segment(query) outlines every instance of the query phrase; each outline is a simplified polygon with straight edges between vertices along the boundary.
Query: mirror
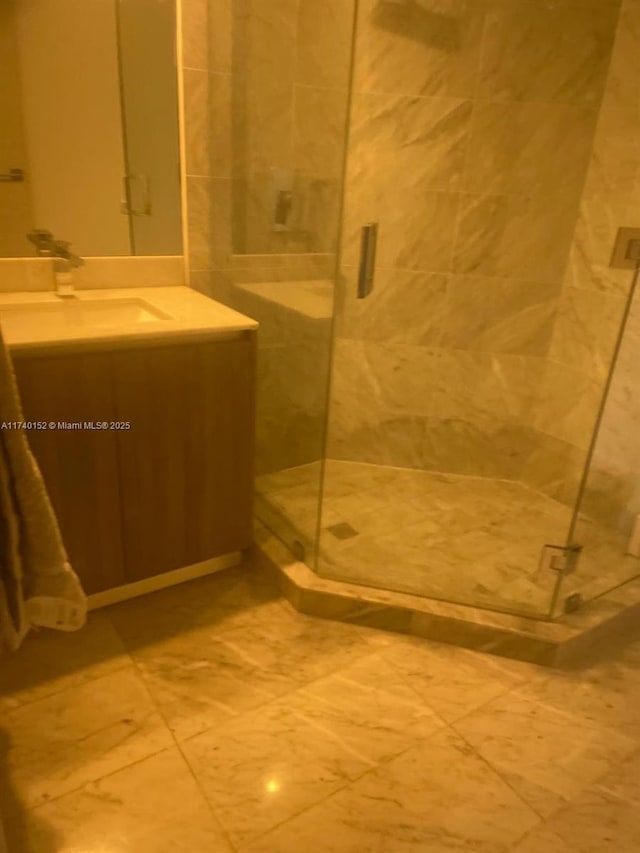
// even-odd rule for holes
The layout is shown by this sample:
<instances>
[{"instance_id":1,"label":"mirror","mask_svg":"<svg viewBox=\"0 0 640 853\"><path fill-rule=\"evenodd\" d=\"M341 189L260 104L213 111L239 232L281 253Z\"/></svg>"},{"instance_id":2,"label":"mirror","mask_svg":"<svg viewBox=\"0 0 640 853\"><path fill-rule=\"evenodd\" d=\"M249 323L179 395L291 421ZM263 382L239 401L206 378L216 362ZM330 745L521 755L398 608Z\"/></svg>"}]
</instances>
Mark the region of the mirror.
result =
<instances>
[{"instance_id":1,"label":"mirror","mask_svg":"<svg viewBox=\"0 0 640 853\"><path fill-rule=\"evenodd\" d=\"M34 256L35 248L26 236L33 228L45 229L72 244L73 252L81 256L169 255L182 254L175 0L0 0L0 113L3 119L0 140L0 257Z\"/></svg>"}]
</instances>

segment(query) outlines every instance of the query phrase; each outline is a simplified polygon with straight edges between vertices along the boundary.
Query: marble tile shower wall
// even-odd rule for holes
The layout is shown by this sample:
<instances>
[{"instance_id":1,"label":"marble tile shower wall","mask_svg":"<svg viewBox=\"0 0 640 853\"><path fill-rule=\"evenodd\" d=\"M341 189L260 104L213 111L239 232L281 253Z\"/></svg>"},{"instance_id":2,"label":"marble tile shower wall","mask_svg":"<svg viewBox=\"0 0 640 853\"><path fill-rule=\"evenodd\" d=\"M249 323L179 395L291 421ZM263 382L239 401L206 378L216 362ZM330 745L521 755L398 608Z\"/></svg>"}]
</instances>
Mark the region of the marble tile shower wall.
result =
<instances>
[{"instance_id":1,"label":"marble tile shower wall","mask_svg":"<svg viewBox=\"0 0 640 853\"><path fill-rule=\"evenodd\" d=\"M265 277L260 280L318 278L318 264L333 267L338 221L348 88L352 0L327 0L320 11L316 0L182 0L185 107L186 164L190 281L195 288L232 303L234 282L256 280L257 272ZM273 229L274 191L273 169L290 174L297 183L293 188L301 231L279 232Z\"/></svg>"},{"instance_id":2,"label":"marble tile shower wall","mask_svg":"<svg viewBox=\"0 0 640 853\"><path fill-rule=\"evenodd\" d=\"M232 0L182 0L185 145L186 164L187 218L189 280L192 287L226 301L228 276L231 251L231 134L230 118L231 102L231 38Z\"/></svg>"},{"instance_id":3,"label":"marble tile shower wall","mask_svg":"<svg viewBox=\"0 0 640 853\"><path fill-rule=\"evenodd\" d=\"M581 463L592 432L632 280L631 271L610 269L609 261L618 226L640 227L640 33L640 0L623 0L586 183L580 204L579 217L561 295L536 422L542 440L561 462L555 487L562 498L571 499L580 473ZM632 518L640 509L640 496L636 485L640 476L639 445L637 435L640 404L637 393L640 344L640 303L635 298L589 474L583 508L593 518L629 532ZM537 482L532 465L524 473L531 482Z\"/></svg>"},{"instance_id":4,"label":"marble tile shower wall","mask_svg":"<svg viewBox=\"0 0 640 853\"><path fill-rule=\"evenodd\" d=\"M234 143L233 176L233 244L236 252L255 254L272 253L335 252L349 79L353 2L344 0L258 0L235 0L233 7L233 68L232 131ZM292 207L285 229L274 229L274 206L278 190L292 193Z\"/></svg>"},{"instance_id":5,"label":"marble tile shower wall","mask_svg":"<svg viewBox=\"0 0 640 853\"><path fill-rule=\"evenodd\" d=\"M636 139L640 138L640 114L635 84L640 74L640 0L589 0L556 0L542 8L533 0L434 0L432 8L362 0L360 9L343 264L332 412L332 455L343 458L521 478L557 497L572 501L630 277L606 266L616 226L640 223L640 185ZM232 187L250 149L252 162L264 166L269 152L302 169L336 161L340 109L330 109L330 97L341 96L348 45L334 38L346 5L333 0L324 29L313 14L315 0L254 3L252 85L235 87L243 63L232 64L233 13L248 7L228 0L182 0L190 278L193 287L230 302L233 281L255 276L232 252ZM381 220L380 266L375 294L363 304L353 298L358 229L364 220ZM288 60L276 68L289 92L288 102L275 74L263 78L269 53L258 50L261 31L289 39ZM246 93L255 112L249 141L239 162L232 159L232 140ZM619 454L613 475L604 453L601 478L593 477L593 495L625 490ZM278 134L286 126L289 142L279 150ZM295 72L290 49L295 28Z\"/></svg>"},{"instance_id":6,"label":"marble tile shower wall","mask_svg":"<svg viewBox=\"0 0 640 853\"><path fill-rule=\"evenodd\" d=\"M335 246L338 229L345 133L353 0L190 0L189 25L193 34L192 65L187 74L187 142L194 164L188 179L191 285L260 320L257 410L257 468L261 473L319 460L322 453L326 410L326 392L330 350L329 321L311 319L242 290L238 285L248 282L331 280L335 277ZM296 230L274 231L274 174L292 177Z\"/></svg>"},{"instance_id":7,"label":"marble tile shower wall","mask_svg":"<svg viewBox=\"0 0 640 853\"><path fill-rule=\"evenodd\" d=\"M266 202L260 201L264 235L255 239L249 248L234 245L234 238L246 237L245 216L251 202L251 180L243 178L243 170L248 161L256 174L273 166L304 168L305 161L319 165L330 151L333 164L336 160L335 146L343 146L344 128L334 119L323 126L329 99L319 115L313 105L323 98L321 75L329 73L322 62L323 50L349 29L338 25L350 3L334 0L323 11L324 26L312 31L317 0L181 0L182 13L187 209L190 285L231 305L234 299L232 283L246 281L324 277L333 265L332 254L292 252L296 246L270 246L267 232L273 235L271 218L265 223ZM328 231L337 232L337 211L322 217L323 237L318 235L318 242L328 243ZM294 87L289 67L292 53L301 58L296 59L298 80ZM282 63L278 48L287 42L288 58ZM344 70L341 98L345 103L348 70ZM344 65L345 44L340 46L336 58ZM329 131L339 128L340 137ZM342 125L346 107L342 105ZM269 217L273 212L269 197Z\"/></svg>"},{"instance_id":8,"label":"marble tile shower wall","mask_svg":"<svg viewBox=\"0 0 640 853\"><path fill-rule=\"evenodd\" d=\"M262 473L318 460L322 455L330 345L329 322L312 320L269 301L248 294L236 285L249 282L333 280L348 88L353 0L226 0L183 0L189 260L191 286L260 320L257 408L257 469ZM294 195L305 196L305 233L273 231L274 190L273 169L295 176Z\"/></svg>"},{"instance_id":9,"label":"marble tile shower wall","mask_svg":"<svg viewBox=\"0 0 640 853\"><path fill-rule=\"evenodd\" d=\"M537 471L538 484L555 491L570 429L586 429L587 416L568 410L567 399L580 410L593 380L588 370L577 388L570 370L556 373L560 335L553 332L558 310L566 311L568 295L562 287L594 140L619 14L619 0L439 0L426 4L398 4L377 0L361 0L357 36L340 295L333 380L329 455L339 458L511 478ZM360 225L370 219L380 223L377 283L374 293L364 302L354 299Z\"/></svg>"},{"instance_id":10,"label":"marble tile shower wall","mask_svg":"<svg viewBox=\"0 0 640 853\"><path fill-rule=\"evenodd\" d=\"M640 389L638 379L638 366L640 359L640 293L636 291L598 433L582 502L582 508L588 517L629 537L636 519L640 512ZM585 539L589 536L584 526L580 532Z\"/></svg>"}]
</instances>

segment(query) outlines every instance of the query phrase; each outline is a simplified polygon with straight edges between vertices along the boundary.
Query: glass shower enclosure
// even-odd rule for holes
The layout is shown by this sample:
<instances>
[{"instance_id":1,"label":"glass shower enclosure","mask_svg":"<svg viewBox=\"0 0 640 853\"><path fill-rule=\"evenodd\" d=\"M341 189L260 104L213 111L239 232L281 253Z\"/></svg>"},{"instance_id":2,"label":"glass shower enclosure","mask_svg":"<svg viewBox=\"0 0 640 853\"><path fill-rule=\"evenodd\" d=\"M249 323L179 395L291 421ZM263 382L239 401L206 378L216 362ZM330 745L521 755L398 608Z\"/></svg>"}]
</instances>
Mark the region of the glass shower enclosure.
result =
<instances>
[{"instance_id":1,"label":"glass shower enclosure","mask_svg":"<svg viewBox=\"0 0 640 853\"><path fill-rule=\"evenodd\" d=\"M554 617L640 574L640 492L639 393L640 307L635 301L634 259L610 265L618 227L640 227L640 101L636 88L640 47L640 5L632 0L605 3L441 0L301 0L291 3L234 2L232 128L235 142L230 303L260 320L257 515L322 577L542 618ZM361 299L362 232L369 222L379 227L371 293Z\"/></svg>"}]
</instances>

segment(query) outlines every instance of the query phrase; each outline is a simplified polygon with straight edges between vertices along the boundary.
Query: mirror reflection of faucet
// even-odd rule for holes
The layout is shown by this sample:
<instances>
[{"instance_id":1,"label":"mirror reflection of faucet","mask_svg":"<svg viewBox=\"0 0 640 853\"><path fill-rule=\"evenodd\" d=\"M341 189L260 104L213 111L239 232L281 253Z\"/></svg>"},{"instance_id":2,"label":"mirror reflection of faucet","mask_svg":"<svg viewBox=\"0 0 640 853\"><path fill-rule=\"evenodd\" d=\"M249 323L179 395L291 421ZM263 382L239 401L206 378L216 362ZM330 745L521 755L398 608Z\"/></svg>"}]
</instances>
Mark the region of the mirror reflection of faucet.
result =
<instances>
[{"instance_id":1,"label":"mirror reflection of faucet","mask_svg":"<svg viewBox=\"0 0 640 853\"><path fill-rule=\"evenodd\" d=\"M73 268L83 266L84 260L70 251L71 243L67 241L57 240L51 232L43 229L35 229L27 234L28 239L33 243L39 256L52 258L54 262L54 276L57 296L64 298L75 297L72 272Z\"/></svg>"}]
</instances>

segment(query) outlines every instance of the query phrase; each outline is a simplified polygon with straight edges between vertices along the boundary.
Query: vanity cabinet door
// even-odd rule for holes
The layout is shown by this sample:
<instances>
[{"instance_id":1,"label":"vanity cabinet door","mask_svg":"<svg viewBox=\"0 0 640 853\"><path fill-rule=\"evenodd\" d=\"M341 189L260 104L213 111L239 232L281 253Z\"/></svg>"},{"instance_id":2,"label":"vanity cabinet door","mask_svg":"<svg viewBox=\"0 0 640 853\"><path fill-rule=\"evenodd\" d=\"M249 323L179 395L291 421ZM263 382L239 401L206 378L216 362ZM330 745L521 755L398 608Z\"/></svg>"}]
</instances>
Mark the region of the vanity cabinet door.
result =
<instances>
[{"instance_id":1,"label":"vanity cabinet door","mask_svg":"<svg viewBox=\"0 0 640 853\"><path fill-rule=\"evenodd\" d=\"M42 472L70 560L87 593L94 593L121 585L124 581L116 434L109 430L85 429L85 422L112 421L114 412L110 358L106 353L75 353L71 355L38 357L16 354L13 358L25 419L29 421L55 422L56 429L28 431L28 440Z\"/></svg>"},{"instance_id":2,"label":"vanity cabinet door","mask_svg":"<svg viewBox=\"0 0 640 853\"><path fill-rule=\"evenodd\" d=\"M255 343L252 335L239 338L209 342L132 349L113 353L116 420L131 423L131 429L116 432L121 477L125 578L130 582L179 568L248 547L251 542Z\"/></svg>"}]
</instances>

